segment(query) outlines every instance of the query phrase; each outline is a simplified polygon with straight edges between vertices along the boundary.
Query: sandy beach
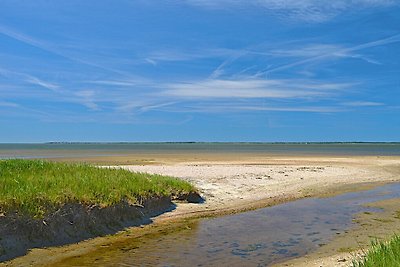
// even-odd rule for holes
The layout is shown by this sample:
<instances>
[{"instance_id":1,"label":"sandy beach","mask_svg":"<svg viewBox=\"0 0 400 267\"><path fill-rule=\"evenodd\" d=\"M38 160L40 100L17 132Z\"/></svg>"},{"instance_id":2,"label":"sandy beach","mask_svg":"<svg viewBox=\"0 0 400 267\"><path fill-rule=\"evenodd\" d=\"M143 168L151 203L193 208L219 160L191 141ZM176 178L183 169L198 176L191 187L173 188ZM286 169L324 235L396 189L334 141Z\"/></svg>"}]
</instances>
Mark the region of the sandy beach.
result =
<instances>
[{"instance_id":1,"label":"sandy beach","mask_svg":"<svg viewBox=\"0 0 400 267\"><path fill-rule=\"evenodd\" d=\"M210 161L195 161L163 162L163 164L145 165L140 166L134 165L122 166L122 168L137 172L144 172L174 176L193 183L200 191L202 195L206 200L205 204L201 205L178 204L178 208L171 214L165 216L175 216L189 212L216 211L223 211L239 209L247 209L271 203L278 203L309 196L316 196L339 192L353 191L357 188L365 188L370 184L390 182L399 179L399 171L400 158L392 157L299 157L279 157L275 156L265 158L257 157L239 160L235 157L224 161L219 158L210 157Z\"/></svg>"},{"instance_id":2,"label":"sandy beach","mask_svg":"<svg viewBox=\"0 0 400 267\"><path fill-rule=\"evenodd\" d=\"M280 203L305 197L316 196L323 196L370 188L374 186L400 180L400 157L374 157L370 156L358 157L353 156L341 157L326 156L322 157L308 156L284 157L244 157L240 159L236 156L220 158L210 157L195 161L182 158L166 161L164 157L150 165L135 165L113 166L108 167L122 168L137 172L146 172L174 176L191 182L197 187L205 199L205 203L199 204L177 203L176 209L171 212L165 213L155 218L154 223L139 229L135 228L129 229L130 234L140 235L157 230L172 222L195 217L211 216L238 212ZM120 242L128 238L123 234L112 237L99 238L59 248L34 250L26 256L13 260L5 265L16 266L28 262L34 265L50 264L49 266L68 262L68 258L93 253L106 243ZM344 256L335 250L330 252L326 251L323 258L318 252L307 256L307 266L338 266L345 264L339 260ZM296 262L295 266L305 261L300 258Z\"/></svg>"}]
</instances>

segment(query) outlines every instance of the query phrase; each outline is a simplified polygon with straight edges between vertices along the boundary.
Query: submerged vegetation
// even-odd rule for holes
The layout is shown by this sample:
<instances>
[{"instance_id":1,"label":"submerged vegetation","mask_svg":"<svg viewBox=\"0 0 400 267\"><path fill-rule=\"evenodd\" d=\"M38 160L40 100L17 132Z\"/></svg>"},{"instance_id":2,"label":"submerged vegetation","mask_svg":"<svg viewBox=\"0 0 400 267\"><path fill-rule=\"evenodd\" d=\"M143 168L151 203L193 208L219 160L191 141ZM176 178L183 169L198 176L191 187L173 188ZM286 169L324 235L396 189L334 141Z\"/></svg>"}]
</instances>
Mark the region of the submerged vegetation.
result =
<instances>
[{"instance_id":1,"label":"submerged vegetation","mask_svg":"<svg viewBox=\"0 0 400 267\"><path fill-rule=\"evenodd\" d=\"M132 203L139 203L145 199L160 196L177 196L192 192L196 189L187 182L171 177L141 173L133 173L126 170L118 169L100 168L84 164L75 164L57 163L38 160L26 160L14 159L0 161L0 212L16 212L36 217L40 217L53 210L67 203L80 203L86 205L97 205L105 207L124 201Z\"/></svg>"},{"instance_id":2,"label":"submerged vegetation","mask_svg":"<svg viewBox=\"0 0 400 267\"><path fill-rule=\"evenodd\" d=\"M363 259L358 261L353 262L353 267L395 267L400 266L400 236L396 234L393 238L386 242L382 242L374 241L371 248Z\"/></svg>"}]
</instances>

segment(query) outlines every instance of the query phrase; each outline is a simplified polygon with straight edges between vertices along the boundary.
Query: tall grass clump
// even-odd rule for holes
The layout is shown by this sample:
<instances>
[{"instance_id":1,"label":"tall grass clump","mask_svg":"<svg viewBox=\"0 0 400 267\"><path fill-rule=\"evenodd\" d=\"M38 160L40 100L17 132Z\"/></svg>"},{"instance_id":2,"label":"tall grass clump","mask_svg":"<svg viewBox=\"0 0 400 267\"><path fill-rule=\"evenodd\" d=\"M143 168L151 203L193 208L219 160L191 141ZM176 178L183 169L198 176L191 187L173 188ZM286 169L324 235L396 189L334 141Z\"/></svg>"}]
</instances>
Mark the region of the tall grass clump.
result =
<instances>
[{"instance_id":1,"label":"tall grass clump","mask_svg":"<svg viewBox=\"0 0 400 267\"><path fill-rule=\"evenodd\" d=\"M41 217L47 213L67 203L81 203L87 205L97 205L105 207L124 201L136 203L140 200L152 197L185 194L196 190L187 182L171 177L141 173L133 173L126 170L118 169L100 168L84 164L75 164L57 163L38 160L26 160L14 159L0 161L0 213L15 212L36 217Z\"/></svg>"},{"instance_id":2,"label":"tall grass clump","mask_svg":"<svg viewBox=\"0 0 400 267\"><path fill-rule=\"evenodd\" d=\"M400 266L400 235L396 235L386 242L380 242L376 241L372 242L372 246L363 259L358 261L353 261L353 267L396 267Z\"/></svg>"}]
</instances>

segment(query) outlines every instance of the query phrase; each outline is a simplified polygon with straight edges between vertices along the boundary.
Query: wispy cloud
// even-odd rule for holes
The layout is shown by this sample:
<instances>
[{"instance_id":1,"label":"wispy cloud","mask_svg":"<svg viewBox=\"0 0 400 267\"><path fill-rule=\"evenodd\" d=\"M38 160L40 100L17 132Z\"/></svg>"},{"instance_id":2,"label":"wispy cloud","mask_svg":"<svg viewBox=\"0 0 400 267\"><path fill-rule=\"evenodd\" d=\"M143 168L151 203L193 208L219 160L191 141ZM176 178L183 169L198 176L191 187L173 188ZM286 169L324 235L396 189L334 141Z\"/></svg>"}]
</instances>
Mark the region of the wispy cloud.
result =
<instances>
[{"instance_id":1,"label":"wispy cloud","mask_svg":"<svg viewBox=\"0 0 400 267\"><path fill-rule=\"evenodd\" d=\"M329 60L358 59L373 64L382 65L379 61L358 52L364 49L400 42L400 33L389 37L349 47L344 44L330 43L304 43L306 40L298 41L294 41L284 44L277 44L266 47L262 45L250 47L230 52L232 53L210 73L209 79L215 79L221 77L234 77L239 76L244 73L252 72L254 77L258 77L275 72L281 71L300 66L313 64ZM249 58L253 63L255 56L259 62L259 65L244 66L239 72L235 73L230 72L227 70L235 65L244 64L240 61L245 61ZM277 66L275 62L287 62ZM269 62L267 66L261 64L263 62ZM288 60L296 60L291 62L287 63ZM306 76L309 76L310 72L306 73Z\"/></svg>"},{"instance_id":2,"label":"wispy cloud","mask_svg":"<svg viewBox=\"0 0 400 267\"><path fill-rule=\"evenodd\" d=\"M186 107L186 112L188 111L192 112L209 113L246 112L258 112L268 111L275 112L296 112L319 113L330 113L343 112L346 110L338 107L330 106L283 106L275 107L277 106L255 105L244 105L235 103L230 105L224 104L195 105L189 106Z\"/></svg>"},{"instance_id":3,"label":"wispy cloud","mask_svg":"<svg viewBox=\"0 0 400 267\"><path fill-rule=\"evenodd\" d=\"M40 119L47 118L51 115L49 113L17 103L16 102L4 101L0 100L0 104L1 114L0 119L16 117L20 117L29 118Z\"/></svg>"},{"instance_id":4,"label":"wispy cloud","mask_svg":"<svg viewBox=\"0 0 400 267\"><path fill-rule=\"evenodd\" d=\"M166 89L163 93L164 95L187 98L283 98L303 98L314 97L318 98L325 97L332 95L332 91L342 90L351 86L351 84L341 83L327 83L311 81L297 80L274 80L252 79L229 80L213 79L206 79L208 80L185 82L187 83L177 83L164 85Z\"/></svg>"},{"instance_id":5,"label":"wispy cloud","mask_svg":"<svg viewBox=\"0 0 400 267\"><path fill-rule=\"evenodd\" d=\"M0 25L0 33L14 39L19 41L41 49L44 50L49 51L49 49L45 44L38 40L29 36L18 32L2 25Z\"/></svg>"},{"instance_id":6,"label":"wispy cloud","mask_svg":"<svg viewBox=\"0 0 400 267\"><path fill-rule=\"evenodd\" d=\"M349 102L345 102L341 104L345 106L358 107L369 107L384 106L385 104L380 102L364 101L353 101Z\"/></svg>"},{"instance_id":7,"label":"wispy cloud","mask_svg":"<svg viewBox=\"0 0 400 267\"><path fill-rule=\"evenodd\" d=\"M264 9L267 14L286 20L298 20L315 23L325 22L344 12L349 11L364 9L390 6L399 4L399 2L394 0L356 0L352 1L342 0L331 1L327 0L180 0L186 3L200 7L218 9L247 8L255 7Z\"/></svg>"},{"instance_id":8,"label":"wispy cloud","mask_svg":"<svg viewBox=\"0 0 400 267\"><path fill-rule=\"evenodd\" d=\"M160 110L158 109L174 105L178 103L179 102L164 102L166 103L161 103L149 105L144 105L139 108L140 113L141 112L145 112L153 110Z\"/></svg>"},{"instance_id":9,"label":"wispy cloud","mask_svg":"<svg viewBox=\"0 0 400 267\"><path fill-rule=\"evenodd\" d=\"M283 70L310 63L328 58L339 55L344 56L346 55L352 57L351 52L357 51L369 48L400 42L400 34L396 34L389 37L384 38L369 42L350 47L343 48L331 51L311 57L293 62L291 63L282 65L277 67L269 68L263 71L258 72L256 76L260 76L266 74Z\"/></svg>"},{"instance_id":10,"label":"wispy cloud","mask_svg":"<svg viewBox=\"0 0 400 267\"><path fill-rule=\"evenodd\" d=\"M341 57L345 57L349 54L341 52L345 48L336 44L307 44L305 45L296 47L283 49L281 48L277 49L273 49L267 53L272 56L279 57L314 57L327 54L334 56Z\"/></svg>"},{"instance_id":11,"label":"wispy cloud","mask_svg":"<svg viewBox=\"0 0 400 267\"><path fill-rule=\"evenodd\" d=\"M294 112L305 112L322 113L326 113L343 112L344 110L337 107L325 106L312 106L306 107L302 106L292 107L267 107L247 106L240 106L235 108L242 110L255 111L273 111Z\"/></svg>"},{"instance_id":12,"label":"wispy cloud","mask_svg":"<svg viewBox=\"0 0 400 267\"><path fill-rule=\"evenodd\" d=\"M269 55L273 57L288 58L292 57L295 58L309 58L318 57L325 54L327 58L354 58L363 60L369 63L376 64L380 64L379 62L361 54L354 54L355 50L348 50L344 45L332 44L309 44L300 47L281 49L274 49L268 52L264 53L264 55Z\"/></svg>"},{"instance_id":13,"label":"wispy cloud","mask_svg":"<svg viewBox=\"0 0 400 267\"><path fill-rule=\"evenodd\" d=\"M15 79L26 82L27 83L38 86L48 89L52 91L56 91L60 88L57 84L42 80L37 77L34 76L29 74L20 72L12 71L2 68L0 68L0 75L4 76L8 78Z\"/></svg>"},{"instance_id":14,"label":"wispy cloud","mask_svg":"<svg viewBox=\"0 0 400 267\"><path fill-rule=\"evenodd\" d=\"M124 113L130 113L133 111L137 113L147 112L147 111L160 109L161 108L173 105L179 102L174 101L164 102L160 102L161 99L160 99L149 98L140 100L132 101L125 101L121 103L117 103L118 105L116 109L116 111Z\"/></svg>"},{"instance_id":15,"label":"wispy cloud","mask_svg":"<svg viewBox=\"0 0 400 267\"><path fill-rule=\"evenodd\" d=\"M152 52L147 56L146 60L151 60L155 62L160 61L186 61L204 57L204 55L198 51L193 51L190 53L177 50L165 50L163 51L156 51Z\"/></svg>"},{"instance_id":16,"label":"wispy cloud","mask_svg":"<svg viewBox=\"0 0 400 267\"><path fill-rule=\"evenodd\" d=\"M95 91L91 90L83 90L73 93L79 98L76 98L78 102L82 104L92 110L99 110L99 106L96 104L94 99L95 95Z\"/></svg>"},{"instance_id":17,"label":"wispy cloud","mask_svg":"<svg viewBox=\"0 0 400 267\"><path fill-rule=\"evenodd\" d=\"M10 107L15 108L20 106L19 104L11 102L1 101L0 102L0 107Z\"/></svg>"},{"instance_id":18,"label":"wispy cloud","mask_svg":"<svg viewBox=\"0 0 400 267\"><path fill-rule=\"evenodd\" d=\"M7 27L3 25L0 25L0 33L13 39L29 45L40 49L47 52L61 57L77 63L83 64L89 66L109 72L125 76L130 76L130 74L116 69L112 68L90 61L84 59L73 55L68 51L64 51L56 46L54 45L29 35L20 32L14 29Z\"/></svg>"},{"instance_id":19,"label":"wispy cloud","mask_svg":"<svg viewBox=\"0 0 400 267\"><path fill-rule=\"evenodd\" d=\"M94 80L82 81L85 83L103 86L107 86L126 87L142 86L147 85L152 85L154 82L148 79L137 77L138 78L130 79L120 79L100 80Z\"/></svg>"},{"instance_id":20,"label":"wispy cloud","mask_svg":"<svg viewBox=\"0 0 400 267\"><path fill-rule=\"evenodd\" d=\"M156 65L160 62L170 62L191 61L204 59L211 58L224 58L228 56L232 56L233 54L237 54L238 52L237 50L218 48L194 48L190 49L186 48L182 48L180 49L160 50L149 53L144 60L152 65Z\"/></svg>"},{"instance_id":21,"label":"wispy cloud","mask_svg":"<svg viewBox=\"0 0 400 267\"><path fill-rule=\"evenodd\" d=\"M28 77L25 81L34 85L37 85L48 89L53 91L57 91L59 88L59 86L53 83L48 82L41 80L36 77L31 76L29 77L28 75Z\"/></svg>"},{"instance_id":22,"label":"wispy cloud","mask_svg":"<svg viewBox=\"0 0 400 267\"><path fill-rule=\"evenodd\" d=\"M211 79L215 79L219 77L224 74L224 69L227 65L231 64L241 57L245 56L245 55L249 54L249 52L244 50L242 50L235 53L222 62L216 69L214 69L209 77Z\"/></svg>"},{"instance_id":23,"label":"wispy cloud","mask_svg":"<svg viewBox=\"0 0 400 267\"><path fill-rule=\"evenodd\" d=\"M158 65L157 64L157 61L151 58L145 58L145 61L150 64L154 66Z\"/></svg>"}]
</instances>

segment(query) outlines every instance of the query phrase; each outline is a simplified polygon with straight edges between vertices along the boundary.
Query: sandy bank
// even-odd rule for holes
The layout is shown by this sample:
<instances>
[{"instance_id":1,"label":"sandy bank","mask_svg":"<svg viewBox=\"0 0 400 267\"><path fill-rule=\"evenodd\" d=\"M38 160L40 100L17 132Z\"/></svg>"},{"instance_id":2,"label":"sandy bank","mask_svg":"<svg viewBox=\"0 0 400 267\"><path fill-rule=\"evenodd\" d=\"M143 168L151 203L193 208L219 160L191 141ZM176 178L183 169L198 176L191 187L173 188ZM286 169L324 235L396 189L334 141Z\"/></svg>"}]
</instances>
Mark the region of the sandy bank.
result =
<instances>
[{"instance_id":1,"label":"sandy bank","mask_svg":"<svg viewBox=\"0 0 400 267\"><path fill-rule=\"evenodd\" d=\"M178 205L178 209L173 213L177 214L191 210L220 210L241 206L251 205L259 201L269 199L294 199L306 196L314 196L328 193L339 189L339 191L354 190L354 188L345 186L352 184L386 182L394 181L400 178L398 168L400 164L400 158L358 157L334 158L324 157L320 158L312 157L275 157L277 158L256 159L237 161L180 162L180 163L160 165L126 166L120 166L131 171L144 172L174 176L193 183L200 191L207 202L203 205Z\"/></svg>"},{"instance_id":2,"label":"sandy bank","mask_svg":"<svg viewBox=\"0 0 400 267\"><path fill-rule=\"evenodd\" d=\"M26 254L27 250L34 248L38 248L50 246L58 246L77 242L93 237L116 233L127 227L147 224L151 222L150 218L172 209L176 206L171 201L171 197L160 197L146 200L140 205L133 205L125 202L104 208L97 206L88 207L81 204L66 204L57 211L47 215L42 219L36 219L31 217L12 214L2 215L0 218L0 261L8 260Z\"/></svg>"}]
</instances>

